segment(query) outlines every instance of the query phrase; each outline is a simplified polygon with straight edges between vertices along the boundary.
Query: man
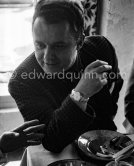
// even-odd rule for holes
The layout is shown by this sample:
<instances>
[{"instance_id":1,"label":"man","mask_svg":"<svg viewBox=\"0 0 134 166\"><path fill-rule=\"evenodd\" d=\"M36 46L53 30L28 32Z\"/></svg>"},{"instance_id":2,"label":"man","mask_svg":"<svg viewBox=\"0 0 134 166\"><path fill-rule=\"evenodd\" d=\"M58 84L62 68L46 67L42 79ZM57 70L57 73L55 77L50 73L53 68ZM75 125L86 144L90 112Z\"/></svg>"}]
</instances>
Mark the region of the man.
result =
<instances>
[{"instance_id":1,"label":"man","mask_svg":"<svg viewBox=\"0 0 134 166\"><path fill-rule=\"evenodd\" d=\"M25 122L25 123L12 131L8 132L4 132L0 137L0 164L2 163L6 163L7 161L7 153L17 150L17 149L29 146L38 145L40 144L42 139L44 136L44 134L42 132L45 125L44 124L40 124L38 120L33 120L31 121Z\"/></svg>"},{"instance_id":2,"label":"man","mask_svg":"<svg viewBox=\"0 0 134 166\"><path fill-rule=\"evenodd\" d=\"M76 139L80 135L88 130L103 129L117 130L113 120L117 110L117 102L120 90L122 86L122 80L119 74L118 65L114 49L107 39L101 36L90 37L84 38L83 30L84 24L82 10L76 2L67 0L48 0L50 1L40 0L37 4L33 18L33 27L32 27L35 52L26 59L15 71L16 77L10 80L9 87L9 91L14 98L25 120L28 120L36 118L45 123L46 127L44 131L45 137L42 143L45 148L53 152L60 152L65 147ZM111 79L109 74L113 73L115 77Z\"/></svg>"}]
</instances>

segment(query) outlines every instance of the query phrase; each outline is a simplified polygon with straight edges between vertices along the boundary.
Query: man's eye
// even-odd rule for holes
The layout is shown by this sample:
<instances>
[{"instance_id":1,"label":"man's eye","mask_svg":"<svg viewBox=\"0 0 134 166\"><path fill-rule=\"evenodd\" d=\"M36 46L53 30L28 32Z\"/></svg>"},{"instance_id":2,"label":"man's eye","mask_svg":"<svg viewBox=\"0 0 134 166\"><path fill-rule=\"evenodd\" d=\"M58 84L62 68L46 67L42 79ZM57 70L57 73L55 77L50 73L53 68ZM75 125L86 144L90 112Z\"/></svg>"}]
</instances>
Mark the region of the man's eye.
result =
<instances>
[{"instance_id":1,"label":"man's eye","mask_svg":"<svg viewBox=\"0 0 134 166\"><path fill-rule=\"evenodd\" d=\"M60 49L65 48L65 45L56 45L55 47L56 49Z\"/></svg>"},{"instance_id":2,"label":"man's eye","mask_svg":"<svg viewBox=\"0 0 134 166\"><path fill-rule=\"evenodd\" d=\"M37 49L39 50L45 48L44 44L39 43L35 43L36 50Z\"/></svg>"}]
</instances>

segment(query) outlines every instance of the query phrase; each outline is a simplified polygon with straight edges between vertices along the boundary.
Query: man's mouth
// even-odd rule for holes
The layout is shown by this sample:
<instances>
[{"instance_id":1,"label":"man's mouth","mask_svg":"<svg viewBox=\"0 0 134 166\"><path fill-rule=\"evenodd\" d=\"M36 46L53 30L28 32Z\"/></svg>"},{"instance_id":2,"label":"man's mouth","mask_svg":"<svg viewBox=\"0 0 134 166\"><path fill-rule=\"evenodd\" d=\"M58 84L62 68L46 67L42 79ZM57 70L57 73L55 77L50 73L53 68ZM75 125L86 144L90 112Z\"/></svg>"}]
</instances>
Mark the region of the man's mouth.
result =
<instances>
[{"instance_id":1,"label":"man's mouth","mask_svg":"<svg viewBox=\"0 0 134 166\"><path fill-rule=\"evenodd\" d=\"M49 63L45 62L46 65L57 65L59 63Z\"/></svg>"}]
</instances>

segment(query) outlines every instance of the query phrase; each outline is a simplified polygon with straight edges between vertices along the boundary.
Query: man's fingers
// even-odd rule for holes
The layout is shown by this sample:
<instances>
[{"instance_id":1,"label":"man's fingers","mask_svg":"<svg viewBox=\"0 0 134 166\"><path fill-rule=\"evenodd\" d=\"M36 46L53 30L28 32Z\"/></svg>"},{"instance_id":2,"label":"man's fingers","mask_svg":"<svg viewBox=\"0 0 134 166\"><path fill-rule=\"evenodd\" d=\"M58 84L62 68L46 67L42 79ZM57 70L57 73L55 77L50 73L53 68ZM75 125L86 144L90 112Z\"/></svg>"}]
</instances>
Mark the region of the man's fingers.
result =
<instances>
[{"instance_id":1,"label":"man's fingers","mask_svg":"<svg viewBox=\"0 0 134 166\"><path fill-rule=\"evenodd\" d=\"M104 72L100 74L97 74L97 78L101 79L100 80L104 79L108 79L107 72Z\"/></svg>"},{"instance_id":2,"label":"man's fingers","mask_svg":"<svg viewBox=\"0 0 134 166\"><path fill-rule=\"evenodd\" d=\"M37 133L35 134L36 133L32 133L26 136L27 140L42 140L44 136L44 134Z\"/></svg>"},{"instance_id":3,"label":"man's fingers","mask_svg":"<svg viewBox=\"0 0 134 166\"><path fill-rule=\"evenodd\" d=\"M16 137L19 137L20 134L16 132L12 132L12 135Z\"/></svg>"},{"instance_id":4,"label":"man's fingers","mask_svg":"<svg viewBox=\"0 0 134 166\"><path fill-rule=\"evenodd\" d=\"M26 146L35 145L39 145L40 144L42 139L43 139L44 135L44 134L35 133L37 134L34 133L30 133L32 134L24 135L22 141L21 142L21 146Z\"/></svg>"},{"instance_id":5,"label":"man's fingers","mask_svg":"<svg viewBox=\"0 0 134 166\"><path fill-rule=\"evenodd\" d=\"M102 65L98 67L93 71L99 74L105 72L105 74L107 70L108 71L112 69L112 66L110 65Z\"/></svg>"},{"instance_id":6,"label":"man's fingers","mask_svg":"<svg viewBox=\"0 0 134 166\"><path fill-rule=\"evenodd\" d=\"M34 126L40 124L39 120L35 119L35 120L28 121L23 124L23 130L29 127Z\"/></svg>"},{"instance_id":7,"label":"man's fingers","mask_svg":"<svg viewBox=\"0 0 134 166\"><path fill-rule=\"evenodd\" d=\"M39 120L35 119L35 120L28 121L24 123L24 124L13 130L13 131L18 132L20 132L27 128L31 126L34 126L40 124Z\"/></svg>"},{"instance_id":8,"label":"man's fingers","mask_svg":"<svg viewBox=\"0 0 134 166\"><path fill-rule=\"evenodd\" d=\"M34 126L24 129L23 132L26 134L39 131L44 129L45 125L46 124L42 124Z\"/></svg>"},{"instance_id":9,"label":"man's fingers","mask_svg":"<svg viewBox=\"0 0 134 166\"><path fill-rule=\"evenodd\" d=\"M98 60L95 61L88 65L88 68L91 69L96 68L103 65L108 65L108 63L104 61Z\"/></svg>"},{"instance_id":10,"label":"man's fingers","mask_svg":"<svg viewBox=\"0 0 134 166\"><path fill-rule=\"evenodd\" d=\"M104 79L102 79L100 80L102 85L102 86L106 85L108 81L107 80L105 77Z\"/></svg>"},{"instance_id":11,"label":"man's fingers","mask_svg":"<svg viewBox=\"0 0 134 166\"><path fill-rule=\"evenodd\" d=\"M102 78L106 78L107 80L108 76L107 72L103 72L105 73L102 73Z\"/></svg>"}]
</instances>

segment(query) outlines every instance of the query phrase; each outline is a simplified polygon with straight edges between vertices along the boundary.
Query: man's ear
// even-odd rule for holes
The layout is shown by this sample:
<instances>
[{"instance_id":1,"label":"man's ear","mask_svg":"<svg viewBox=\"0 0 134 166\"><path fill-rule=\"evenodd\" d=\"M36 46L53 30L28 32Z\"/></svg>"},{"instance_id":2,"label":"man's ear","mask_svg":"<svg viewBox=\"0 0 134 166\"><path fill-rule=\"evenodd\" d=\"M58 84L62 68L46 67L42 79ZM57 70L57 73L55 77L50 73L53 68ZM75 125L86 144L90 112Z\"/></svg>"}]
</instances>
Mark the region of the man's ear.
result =
<instances>
[{"instance_id":1,"label":"man's ear","mask_svg":"<svg viewBox=\"0 0 134 166\"><path fill-rule=\"evenodd\" d=\"M84 42L85 34L83 33L79 38L77 42L77 51L79 51L82 47Z\"/></svg>"}]
</instances>

